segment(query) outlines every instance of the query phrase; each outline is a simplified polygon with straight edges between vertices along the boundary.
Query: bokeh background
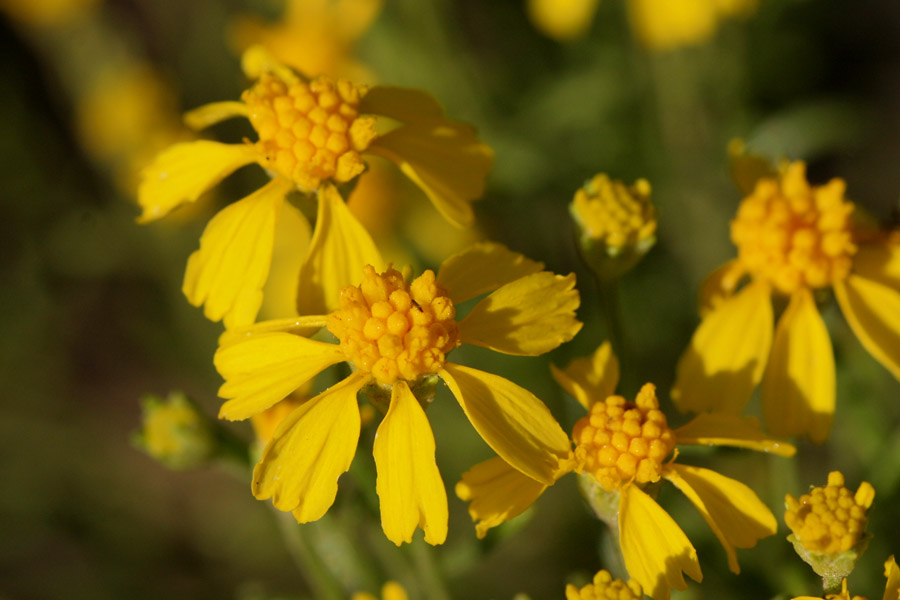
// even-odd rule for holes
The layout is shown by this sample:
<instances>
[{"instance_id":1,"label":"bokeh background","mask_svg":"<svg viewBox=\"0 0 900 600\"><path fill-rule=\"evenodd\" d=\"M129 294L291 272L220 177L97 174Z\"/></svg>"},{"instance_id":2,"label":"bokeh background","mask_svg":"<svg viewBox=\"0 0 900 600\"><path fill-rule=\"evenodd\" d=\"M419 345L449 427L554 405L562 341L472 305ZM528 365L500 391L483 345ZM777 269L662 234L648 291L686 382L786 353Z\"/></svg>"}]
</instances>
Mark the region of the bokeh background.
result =
<instances>
[{"instance_id":1,"label":"bokeh background","mask_svg":"<svg viewBox=\"0 0 900 600\"><path fill-rule=\"evenodd\" d=\"M314 593L283 542L283 519L249 494L249 474L235 466L212 465L176 473L134 447L142 395L183 390L214 416L220 380L211 362L220 326L209 322L180 295L184 263L213 211L260 185L259 169L240 171L199 204L149 226L136 225L135 174L163 145L186 136L179 112L212 101L237 98L245 85L237 50L242 40L282 17L286 3L273 0L68 0L1 0L0 10L0 112L0 208L0 599L305 598ZM551 382L548 367L591 352L606 337L595 283L578 258L567 208L575 190L598 171L628 181L649 179L660 217L658 245L622 282L625 336L632 352L620 391L631 397L645 380L657 383L671 423L683 422L667 398L677 360L697 323L695 296L705 274L734 255L727 226L741 198L729 177L726 146L740 136L759 154L808 160L811 181L846 178L849 197L885 223L896 222L900 185L900 5L891 0L763 0L748 15L728 19L684 47L654 49L632 30L625 0L602 0L581 36L560 41L537 28L521 0L385 0L348 51L361 78L432 91L453 117L473 123L497 154L486 195L476 206L478 230L458 233L410 186L387 177L387 202L358 208L387 252L420 268L433 267L461 244L479 238L496 239L562 273L577 273L585 328L573 342L542 358L511 358L464 347L454 358L504 375L538 394L567 429L583 410ZM551 488L532 511L478 542L462 502L450 496L450 539L435 551L418 542L397 550L380 532L364 477L371 468L372 426L363 433L354 473L342 478L337 504L322 522L304 526L304 540L340 571L356 553L365 567L341 573L348 593L397 578L415 598L445 598L439 579L453 598L561 598L566 581L583 581L605 563L604 530L582 503L571 476ZM869 528L876 536L851 579L851 592L880 598L883 562L900 544L900 385L862 349L832 302L824 309L838 363L838 405L833 437L821 447L800 441L793 461L728 450L683 452L695 464L711 465L750 484L782 520L784 495L824 484L829 469L842 469L851 488L867 479L877 490ZM706 580L675 598L769 598L818 593L819 583L785 541L786 529L741 554L742 575L729 574L724 553L697 513L680 494L664 487L660 499L696 544ZM449 492L463 471L491 454L445 389L428 411L437 441L437 459ZM252 133L237 124L223 124L210 134L227 142ZM238 424L232 432L250 441L251 428ZM312 35L305 52L322 50Z\"/></svg>"}]
</instances>

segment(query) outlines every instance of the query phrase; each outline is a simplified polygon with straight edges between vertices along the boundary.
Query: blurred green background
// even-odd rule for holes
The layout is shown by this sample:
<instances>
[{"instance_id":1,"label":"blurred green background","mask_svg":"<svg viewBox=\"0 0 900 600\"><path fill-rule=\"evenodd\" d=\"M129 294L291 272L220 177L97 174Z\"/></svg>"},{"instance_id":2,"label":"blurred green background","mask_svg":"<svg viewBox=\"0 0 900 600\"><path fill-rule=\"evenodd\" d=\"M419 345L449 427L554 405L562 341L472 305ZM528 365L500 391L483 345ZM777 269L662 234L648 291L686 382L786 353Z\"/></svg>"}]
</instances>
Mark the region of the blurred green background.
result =
<instances>
[{"instance_id":1,"label":"blurred green background","mask_svg":"<svg viewBox=\"0 0 900 600\"><path fill-rule=\"evenodd\" d=\"M215 467L173 473L135 449L128 440L140 423L139 397L182 389L214 416L220 380L211 362L220 326L210 323L179 294L184 264L210 214L259 185L261 172L239 172L192 215L139 227L136 204L110 167L85 150L91 143L76 124L79 102L94 74L125 57L146 59L173 89L172 111L239 96L246 83L225 34L237 14L276 19L282 3L246 0L174 2L109 0L66 22L42 26L20 20L10 0L0 3L0 108L5 126L0 141L2 233L0 237L0 599L301 598L312 592L286 552L275 513L250 495L248 473ZM849 197L887 224L897 216L900 176L900 5L890 0L764 0L753 17L725 22L709 43L662 53L648 52L633 40L622 0L602 0L587 36L564 44L546 38L529 22L522 1L388 0L354 52L382 82L426 89L439 98L451 116L473 123L497 155L487 194L475 207L482 236L500 241L561 273L576 272L582 297L583 333L548 357L511 358L470 348L459 349L453 359L504 375L538 394L568 429L583 411L551 382L548 367L591 352L605 337L595 283L578 259L567 207L576 188L599 171L624 180L649 178L660 218L658 245L622 283L625 331L633 359L619 391L631 397L645 380L656 383L672 424L684 421L667 400L676 362L698 321L694 298L704 275L734 255L727 227L740 199L727 171L727 141L743 136L758 153L807 159L812 182L846 178ZM766 598L818 593L819 583L784 540L783 496L825 483L828 470L842 469L851 488L868 479L877 491L869 528L876 536L851 579L852 593L881 597L883 561L900 546L900 385L863 350L833 304L824 310L839 366L835 432L823 447L799 441L797 458L786 460L739 451L685 451L682 459L736 476L754 488L780 519L779 534L740 554L742 575L729 574L724 553L695 510L676 492L664 487L660 499L696 545L706 579L675 598ZM455 598L561 598L566 581L583 581L603 565L603 526L589 516L570 476L548 491L530 513L478 542L463 503L451 495L448 543L429 553L421 541L397 551L381 534L363 490L345 475L335 508L303 533L336 565L353 549L373 558L371 571L348 575L348 585L369 588L389 577L401 580L414 598L439 597L424 575L433 566ZM449 492L466 468L491 455L445 389L428 412L437 442L437 459ZM432 267L423 235L454 235L451 225L442 222L434 234L403 224L399 243L412 246L420 267ZM362 436L355 469L364 471L371 461L371 427ZM214 131L227 142L249 133L228 124ZM248 425L233 430L250 441Z\"/></svg>"}]
</instances>

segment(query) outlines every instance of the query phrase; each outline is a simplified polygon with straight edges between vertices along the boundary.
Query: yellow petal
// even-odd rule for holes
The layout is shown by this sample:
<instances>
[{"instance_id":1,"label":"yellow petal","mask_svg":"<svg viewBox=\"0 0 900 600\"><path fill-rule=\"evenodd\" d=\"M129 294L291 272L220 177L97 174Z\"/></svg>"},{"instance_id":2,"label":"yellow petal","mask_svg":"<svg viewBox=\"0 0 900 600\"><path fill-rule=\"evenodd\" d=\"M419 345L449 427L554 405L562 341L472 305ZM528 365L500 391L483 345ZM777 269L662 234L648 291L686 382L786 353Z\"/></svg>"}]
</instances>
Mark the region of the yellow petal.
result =
<instances>
[{"instance_id":1,"label":"yellow petal","mask_svg":"<svg viewBox=\"0 0 900 600\"><path fill-rule=\"evenodd\" d=\"M302 317L294 316L264 321L243 327L237 327L225 330L220 336L218 341L220 346L224 346L232 344L261 333L281 331L294 333L299 336L309 337L328 322L326 314Z\"/></svg>"},{"instance_id":2,"label":"yellow petal","mask_svg":"<svg viewBox=\"0 0 900 600\"><path fill-rule=\"evenodd\" d=\"M699 310L702 317L725 300L731 297L745 272L739 261L732 260L713 271L704 281L700 289Z\"/></svg>"},{"instance_id":3,"label":"yellow petal","mask_svg":"<svg viewBox=\"0 0 900 600\"><path fill-rule=\"evenodd\" d=\"M282 421L253 472L252 491L257 499L264 500L272 498L274 506L280 510L293 512L297 521L303 523L320 519L335 501L339 476L348 470L354 456L360 432L360 417L356 394L369 378L367 374L357 372L297 408Z\"/></svg>"},{"instance_id":4,"label":"yellow petal","mask_svg":"<svg viewBox=\"0 0 900 600\"><path fill-rule=\"evenodd\" d=\"M775 436L806 435L815 443L822 443L827 439L833 420L835 401L835 369L833 352L828 332L809 291L801 290L793 295L788 306L777 324L770 358L763 378L761 394L764 418L768 428Z\"/></svg>"},{"instance_id":5,"label":"yellow petal","mask_svg":"<svg viewBox=\"0 0 900 600\"><path fill-rule=\"evenodd\" d=\"M687 587L682 572L698 582L702 581L702 574L697 557L696 551L684 533L664 509L635 485L626 485L621 489L618 525L620 544L626 568L631 578L639 583L646 594L655 600L669 600L671 588L684 591Z\"/></svg>"},{"instance_id":6,"label":"yellow petal","mask_svg":"<svg viewBox=\"0 0 900 600\"><path fill-rule=\"evenodd\" d=\"M219 348L214 357L215 367L225 380L218 393L220 397L229 399L220 409L219 417L230 420L241 420L266 409L278 402L329 366L346 360L338 345L319 342L288 333L275 331L257 334Z\"/></svg>"},{"instance_id":7,"label":"yellow petal","mask_svg":"<svg viewBox=\"0 0 900 600\"><path fill-rule=\"evenodd\" d=\"M312 233L310 225L303 213L288 201L282 208L276 228L270 271L263 290L263 300L258 318L262 319L279 318L297 315L297 288L300 269L308 251Z\"/></svg>"},{"instance_id":8,"label":"yellow petal","mask_svg":"<svg viewBox=\"0 0 900 600\"><path fill-rule=\"evenodd\" d=\"M421 188L445 218L455 225L461 227L470 225L475 218L470 203L483 194L485 181L493 161L493 151L476 137L473 129L448 121L443 121L435 124L403 125L375 139L367 150L394 162L402 172Z\"/></svg>"},{"instance_id":9,"label":"yellow petal","mask_svg":"<svg viewBox=\"0 0 900 600\"><path fill-rule=\"evenodd\" d=\"M508 354L534 356L545 353L572 339L583 325L574 316L581 300L575 286L575 275L562 276L543 271L520 278L504 285L479 302L459 324L459 337L461 342L478 345Z\"/></svg>"},{"instance_id":10,"label":"yellow petal","mask_svg":"<svg viewBox=\"0 0 900 600\"><path fill-rule=\"evenodd\" d=\"M439 375L447 384L475 428L488 445L501 457L518 470L546 485L552 485L559 473L560 461L568 457L571 445L568 438L545 405L530 392L499 376L451 363L446 363Z\"/></svg>"},{"instance_id":11,"label":"yellow petal","mask_svg":"<svg viewBox=\"0 0 900 600\"><path fill-rule=\"evenodd\" d=\"M185 113L183 118L186 125L192 129L197 130L201 130L228 119L236 117L247 117L249 113L247 105L242 102L236 101L224 101L207 104Z\"/></svg>"},{"instance_id":12,"label":"yellow petal","mask_svg":"<svg viewBox=\"0 0 900 600\"><path fill-rule=\"evenodd\" d=\"M194 252L188 260L182 290L191 304L195 306L204 305L204 315L213 321L225 320L226 327L242 326L253 323L262 301L262 290L269 272L277 218L290 184L282 178L276 178L249 196L223 209L209 222L200 239L200 249Z\"/></svg>"},{"instance_id":13,"label":"yellow petal","mask_svg":"<svg viewBox=\"0 0 900 600\"><path fill-rule=\"evenodd\" d=\"M896 378L900 379L900 292L894 289L856 275L850 275L844 282L840 282L834 286L835 294L842 311L857 337L869 353L892 373Z\"/></svg>"},{"instance_id":14,"label":"yellow petal","mask_svg":"<svg viewBox=\"0 0 900 600\"><path fill-rule=\"evenodd\" d=\"M885 562L885 576L887 579L883 600L896 600L900 599L900 571L893 555Z\"/></svg>"},{"instance_id":15,"label":"yellow petal","mask_svg":"<svg viewBox=\"0 0 900 600\"><path fill-rule=\"evenodd\" d=\"M300 271L298 287L298 311L301 315L329 313L337 308L340 292L345 287L359 282L364 267L369 263L380 273L383 269L383 260L370 235L352 214L335 188L327 184L319 192L317 219L308 255Z\"/></svg>"},{"instance_id":16,"label":"yellow petal","mask_svg":"<svg viewBox=\"0 0 900 600\"><path fill-rule=\"evenodd\" d=\"M387 117L404 123L433 124L445 119L444 111L440 104L431 94L417 89L388 86L375 86L368 91L365 96L361 99L359 109L362 114L370 114Z\"/></svg>"},{"instance_id":17,"label":"yellow petal","mask_svg":"<svg viewBox=\"0 0 900 600\"><path fill-rule=\"evenodd\" d=\"M490 242L480 242L469 247L445 260L437 273L436 282L447 290L454 303L460 303L484 293L495 290L505 284L540 271L544 268L545 264L531 260L519 253L510 250L501 244Z\"/></svg>"},{"instance_id":18,"label":"yellow petal","mask_svg":"<svg viewBox=\"0 0 900 600\"><path fill-rule=\"evenodd\" d=\"M900 236L895 235L875 243L860 244L857 252L853 257L853 272L862 277L895 289L900 289Z\"/></svg>"},{"instance_id":19,"label":"yellow petal","mask_svg":"<svg viewBox=\"0 0 900 600\"><path fill-rule=\"evenodd\" d=\"M497 457L481 463L465 472L455 488L456 496L469 503L468 511L475 524L477 536L482 539L489 529L499 525L519 515L532 505L547 487L509 465L501 458Z\"/></svg>"},{"instance_id":20,"label":"yellow petal","mask_svg":"<svg viewBox=\"0 0 900 600\"><path fill-rule=\"evenodd\" d=\"M700 412L711 410L737 414L741 412L761 378L772 341L773 316L768 285L761 282L751 284L705 316L678 364L675 385L672 390L672 398L680 410Z\"/></svg>"},{"instance_id":21,"label":"yellow petal","mask_svg":"<svg viewBox=\"0 0 900 600\"><path fill-rule=\"evenodd\" d=\"M574 397L588 410L594 402L605 400L609 396L613 394L619 378L619 364L609 342L603 342L591 356L575 359L563 370L551 364L551 371L554 378L567 392Z\"/></svg>"},{"instance_id":22,"label":"yellow petal","mask_svg":"<svg viewBox=\"0 0 900 600\"><path fill-rule=\"evenodd\" d=\"M753 417L743 417L721 413L704 413L697 416L685 425L674 430L677 445L716 445L738 447L771 453L786 457L794 456L796 448L791 444L766 437L760 429L757 419Z\"/></svg>"},{"instance_id":23,"label":"yellow petal","mask_svg":"<svg viewBox=\"0 0 900 600\"><path fill-rule=\"evenodd\" d=\"M157 156L154 162L144 169L138 192L138 201L143 211L138 221L144 223L163 217L182 203L196 201L199 197L237 169L253 162L258 158L258 153L254 147L247 144L228 144L202 140L175 144Z\"/></svg>"},{"instance_id":24,"label":"yellow petal","mask_svg":"<svg viewBox=\"0 0 900 600\"><path fill-rule=\"evenodd\" d=\"M417 526L425 530L425 541L433 545L444 543L447 535L448 517L447 495L435 459L435 443L431 428L424 411L405 381L399 380L393 386L390 408L377 430L373 451L377 470L376 489L380 499L382 527L387 538L399 546L404 542L410 542Z\"/></svg>"},{"instance_id":25,"label":"yellow petal","mask_svg":"<svg viewBox=\"0 0 900 600\"><path fill-rule=\"evenodd\" d=\"M665 469L664 476L683 492L699 511L726 551L730 570L736 574L740 573L735 548L752 548L761 539L774 534L778 528L774 515L749 487L740 482L722 475L712 470L673 463Z\"/></svg>"},{"instance_id":26,"label":"yellow petal","mask_svg":"<svg viewBox=\"0 0 900 600\"><path fill-rule=\"evenodd\" d=\"M267 49L260 45L255 45L246 49L243 54L241 60L242 69L248 79L254 80L259 79L264 72L268 72L274 75L289 86L298 83L300 80L296 74L289 68L276 59Z\"/></svg>"}]
</instances>

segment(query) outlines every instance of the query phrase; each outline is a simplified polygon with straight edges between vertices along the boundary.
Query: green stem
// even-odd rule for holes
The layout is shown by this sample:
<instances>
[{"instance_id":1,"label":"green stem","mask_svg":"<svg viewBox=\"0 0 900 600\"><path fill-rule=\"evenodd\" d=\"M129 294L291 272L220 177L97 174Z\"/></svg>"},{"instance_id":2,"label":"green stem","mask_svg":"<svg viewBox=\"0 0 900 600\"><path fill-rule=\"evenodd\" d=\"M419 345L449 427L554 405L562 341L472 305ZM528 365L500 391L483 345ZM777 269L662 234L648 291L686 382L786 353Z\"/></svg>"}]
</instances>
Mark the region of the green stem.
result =
<instances>
[{"instance_id":1,"label":"green stem","mask_svg":"<svg viewBox=\"0 0 900 600\"><path fill-rule=\"evenodd\" d=\"M285 544L287 549L305 580L309 583L316 597L325 600L343 600L346 596L342 587L336 578L331 573L315 550L303 527L296 522L291 514L274 509Z\"/></svg>"},{"instance_id":2,"label":"green stem","mask_svg":"<svg viewBox=\"0 0 900 600\"><path fill-rule=\"evenodd\" d=\"M620 364L620 370L627 362L627 353L622 326L622 316L618 280L607 280L597 277L600 304L604 319L607 335Z\"/></svg>"},{"instance_id":3,"label":"green stem","mask_svg":"<svg viewBox=\"0 0 900 600\"><path fill-rule=\"evenodd\" d=\"M410 551L419 579L423 585L427 597L436 600L451 600L451 597L434 557L434 548L421 540L410 543Z\"/></svg>"},{"instance_id":4,"label":"green stem","mask_svg":"<svg viewBox=\"0 0 900 600\"><path fill-rule=\"evenodd\" d=\"M842 585L843 577L839 576L827 576L823 576L823 587L825 595L834 594L840 594L842 590Z\"/></svg>"}]
</instances>

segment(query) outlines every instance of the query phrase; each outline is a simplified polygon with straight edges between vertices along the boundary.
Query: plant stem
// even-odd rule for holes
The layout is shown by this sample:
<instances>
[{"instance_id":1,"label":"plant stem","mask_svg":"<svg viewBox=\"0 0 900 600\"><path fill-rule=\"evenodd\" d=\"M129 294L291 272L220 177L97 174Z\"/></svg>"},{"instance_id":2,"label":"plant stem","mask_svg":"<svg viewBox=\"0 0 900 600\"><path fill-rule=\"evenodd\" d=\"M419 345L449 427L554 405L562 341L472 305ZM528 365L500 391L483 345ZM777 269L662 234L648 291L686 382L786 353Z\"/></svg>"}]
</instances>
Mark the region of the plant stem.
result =
<instances>
[{"instance_id":1,"label":"plant stem","mask_svg":"<svg viewBox=\"0 0 900 600\"><path fill-rule=\"evenodd\" d=\"M619 361L621 369L627 362L627 354L622 326L622 316L618 280L607 280L597 277L600 304L603 314L608 338Z\"/></svg>"},{"instance_id":2,"label":"plant stem","mask_svg":"<svg viewBox=\"0 0 900 600\"><path fill-rule=\"evenodd\" d=\"M325 565L313 546L302 526L296 522L291 514L273 509L277 513L276 517L287 549L305 580L309 583L316 597L325 600L342 600L347 596L339 582Z\"/></svg>"}]
</instances>

